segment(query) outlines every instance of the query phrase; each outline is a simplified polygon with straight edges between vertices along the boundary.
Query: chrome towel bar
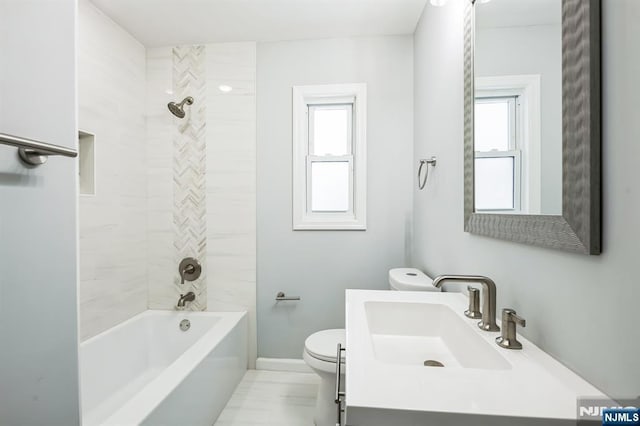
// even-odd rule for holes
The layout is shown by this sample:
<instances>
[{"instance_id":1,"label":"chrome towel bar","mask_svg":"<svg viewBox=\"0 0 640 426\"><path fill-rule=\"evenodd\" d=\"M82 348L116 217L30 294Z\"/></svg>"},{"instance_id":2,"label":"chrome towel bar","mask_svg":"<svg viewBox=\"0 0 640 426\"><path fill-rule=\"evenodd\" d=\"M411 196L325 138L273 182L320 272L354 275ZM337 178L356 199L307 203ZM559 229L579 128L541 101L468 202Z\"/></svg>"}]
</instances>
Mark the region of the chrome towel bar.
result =
<instances>
[{"instance_id":1,"label":"chrome towel bar","mask_svg":"<svg viewBox=\"0 0 640 426\"><path fill-rule=\"evenodd\" d=\"M59 155L69 157L77 157L78 154L76 150L21 137L0 133L0 144L12 146L19 148L19 157L26 165L37 166L45 163L50 155Z\"/></svg>"}]
</instances>

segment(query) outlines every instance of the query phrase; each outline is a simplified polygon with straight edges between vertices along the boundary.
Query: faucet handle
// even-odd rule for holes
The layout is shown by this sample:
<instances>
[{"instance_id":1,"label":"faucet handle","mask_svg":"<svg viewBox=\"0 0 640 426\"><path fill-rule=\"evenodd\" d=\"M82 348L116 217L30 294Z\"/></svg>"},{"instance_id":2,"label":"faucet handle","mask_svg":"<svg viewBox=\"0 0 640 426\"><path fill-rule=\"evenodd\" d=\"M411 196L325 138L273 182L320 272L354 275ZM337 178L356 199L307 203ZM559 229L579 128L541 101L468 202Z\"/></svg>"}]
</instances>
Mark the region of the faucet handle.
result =
<instances>
[{"instance_id":1,"label":"faucet handle","mask_svg":"<svg viewBox=\"0 0 640 426\"><path fill-rule=\"evenodd\" d=\"M480 310L480 292L478 289L468 285L469 297L469 308L464 313L468 318L477 319L482 317Z\"/></svg>"},{"instance_id":2,"label":"faucet handle","mask_svg":"<svg viewBox=\"0 0 640 426\"><path fill-rule=\"evenodd\" d=\"M202 267L198 260L194 258L188 257L183 259L180 263L178 268L181 280L181 284L183 284L187 281L193 281L200 277L202 271Z\"/></svg>"},{"instance_id":3,"label":"faucet handle","mask_svg":"<svg viewBox=\"0 0 640 426\"><path fill-rule=\"evenodd\" d=\"M517 340L516 331L516 326L517 324L523 327L526 327L526 320L517 314L515 310L506 308L502 312L502 332L500 337L496 338L496 343L501 347L508 349L522 349L522 344Z\"/></svg>"},{"instance_id":4,"label":"faucet handle","mask_svg":"<svg viewBox=\"0 0 640 426\"><path fill-rule=\"evenodd\" d=\"M518 315L517 314L516 312L512 310L507 310L509 311L507 314L510 320L514 321L516 323L522 327L526 327L526 320Z\"/></svg>"}]
</instances>

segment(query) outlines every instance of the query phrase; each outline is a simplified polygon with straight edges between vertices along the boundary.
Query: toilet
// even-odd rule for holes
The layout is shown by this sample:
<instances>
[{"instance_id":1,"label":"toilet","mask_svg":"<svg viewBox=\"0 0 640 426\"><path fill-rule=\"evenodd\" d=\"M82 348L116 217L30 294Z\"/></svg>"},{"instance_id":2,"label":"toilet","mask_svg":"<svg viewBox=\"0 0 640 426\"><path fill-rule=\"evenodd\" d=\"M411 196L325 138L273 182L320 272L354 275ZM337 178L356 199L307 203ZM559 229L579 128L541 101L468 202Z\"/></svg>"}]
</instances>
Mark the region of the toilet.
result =
<instances>
[{"instance_id":1,"label":"toilet","mask_svg":"<svg viewBox=\"0 0 640 426\"><path fill-rule=\"evenodd\" d=\"M337 421L337 407L335 401L337 348L338 343L345 347L346 334L344 329L330 329L316 332L306 339L303 354L303 358L306 363L321 379L319 387L314 415L314 425L319 426L335 426ZM414 268L396 268L390 270L388 275L389 289L396 291L441 291L432 285L433 280L421 271ZM345 357L344 350L341 356L341 387L344 387Z\"/></svg>"}]
</instances>

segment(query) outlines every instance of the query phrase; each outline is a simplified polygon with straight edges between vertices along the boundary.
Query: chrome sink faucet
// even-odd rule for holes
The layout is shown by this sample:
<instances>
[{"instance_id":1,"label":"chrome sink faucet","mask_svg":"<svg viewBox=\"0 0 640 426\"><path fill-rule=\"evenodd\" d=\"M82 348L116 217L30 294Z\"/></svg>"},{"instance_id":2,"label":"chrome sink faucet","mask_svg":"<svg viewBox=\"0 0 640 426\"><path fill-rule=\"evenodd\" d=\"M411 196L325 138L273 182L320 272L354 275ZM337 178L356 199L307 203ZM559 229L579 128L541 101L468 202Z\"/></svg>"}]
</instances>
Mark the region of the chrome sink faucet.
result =
<instances>
[{"instance_id":1,"label":"chrome sink faucet","mask_svg":"<svg viewBox=\"0 0 640 426\"><path fill-rule=\"evenodd\" d=\"M176 308L180 310L184 309L186 306L186 302L190 302L194 301L196 297L194 293L193 292L189 292L185 294L181 294L177 304Z\"/></svg>"},{"instance_id":2,"label":"chrome sink faucet","mask_svg":"<svg viewBox=\"0 0 640 426\"><path fill-rule=\"evenodd\" d=\"M486 331L500 331L500 327L496 324L496 286L494 281L489 278L484 276L462 275L440 275L435 278L433 282L434 287L439 288L447 281L463 284L467 284L471 282L480 283L482 286L482 302L483 306L482 311L482 320L477 324L480 328Z\"/></svg>"}]
</instances>

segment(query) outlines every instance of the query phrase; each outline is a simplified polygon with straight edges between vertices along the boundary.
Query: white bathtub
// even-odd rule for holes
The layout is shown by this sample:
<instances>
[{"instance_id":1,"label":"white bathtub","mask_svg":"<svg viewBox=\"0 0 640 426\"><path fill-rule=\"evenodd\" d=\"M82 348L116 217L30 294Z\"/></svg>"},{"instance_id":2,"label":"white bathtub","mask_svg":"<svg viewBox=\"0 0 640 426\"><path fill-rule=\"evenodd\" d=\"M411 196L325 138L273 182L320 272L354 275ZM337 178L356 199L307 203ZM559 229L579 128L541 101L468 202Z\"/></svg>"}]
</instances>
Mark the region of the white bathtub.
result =
<instances>
[{"instance_id":1,"label":"white bathtub","mask_svg":"<svg viewBox=\"0 0 640 426\"><path fill-rule=\"evenodd\" d=\"M102 425L168 425L211 426L222 410L247 369L247 321L245 312L220 313L196 312L147 311L82 343L80 347L82 407L83 426ZM181 331L180 322L187 318L192 325L188 331Z\"/></svg>"}]
</instances>

